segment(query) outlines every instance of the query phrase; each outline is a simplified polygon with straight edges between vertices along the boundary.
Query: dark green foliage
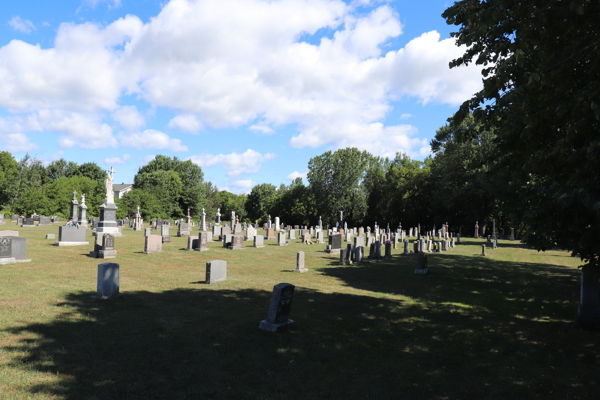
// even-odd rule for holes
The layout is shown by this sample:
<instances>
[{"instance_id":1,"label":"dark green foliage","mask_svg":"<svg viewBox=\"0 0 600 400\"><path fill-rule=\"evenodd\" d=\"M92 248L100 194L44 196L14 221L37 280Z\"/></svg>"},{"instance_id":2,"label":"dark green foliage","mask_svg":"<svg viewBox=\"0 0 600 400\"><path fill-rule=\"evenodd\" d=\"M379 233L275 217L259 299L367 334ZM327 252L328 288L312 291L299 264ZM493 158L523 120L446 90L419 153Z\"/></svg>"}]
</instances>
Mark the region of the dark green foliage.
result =
<instances>
[{"instance_id":1,"label":"dark green foliage","mask_svg":"<svg viewBox=\"0 0 600 400\"><path fill-rule=\"evenodd\" d=\"M318 219L317 210L314 195L311 189L303 184L302 178L297 178L288 186L282 186L277 193L276 197L272 204L271 210L272 218L279 216L281 221L288 225L304 225L308 226L317 224Z\"/></svg>"},{"instance_id":2,"label":"dark green foliage","mask_svg":"<svg viewBox=\"0 0 600 400\"><path fill-rule=\"evenodd\" d=\"M119 199L115 199L118 208L117 213L117 218L126 218L124 217L134 218L137 212L137 207L140 206L140 213L143 219L147 221L157 218L169 218L169 216L163 209L162 205L156 196L152 192L139 189L132 189Z\"/></svg>"},{"instance_id":3,"label":"dark green foliage","mask_svg":"<svg viewBox=\"0 0 600 400\"><path fill-rule=\"evenodd\" d=\"M240 217L240 221L244 221L246 217L246 212L245 207L247 196L243 194L238 195L225 191L219 191L216 195L217 206L220 210L222 220L227 221L231 220L231 212L234 211L236 215Z\"/></svg>"},{"instance_id":4,"label":"dark green foliage","mask_svg":"<svg viewBox=\"0 0 600 400\"><path fill-rule=\"evenodd\" d=\"M249 219L252 221L258 220L262 222L266 222L269 214L277 197L277 190L276 186L266 183L253 186L251 193L248 196L245 208L248 214Z\"/></svg>"},{"instance_id":5,"label":"dark green foliage","mask_svg":"<svg viewBox=\"0 0 600 400\"><path fill-rule=\"evenodd\" d=\"M536 234L528 234L527 241L541 250L557 245L580 254L586 262L597 266L600 255L600 178L600 140L597 135L600 128L600 60L598 54L600 43L600 2L584 0L566 1L551 0L510 3L499 1L483 2L472 0L464 0L456 3L442 14L447 22L461 27L455 35L458 44L470 46L462 57L452 62L450 66L459 66L473 62L484 65L484 88L464 104L451 122L457 126L472 111L483 129L495 128L497 149L493 167L511 182L512 188L508 195L522 206L510 209ZM469 135L475 138L479 132Z\"/></svg>"},{"instance_id":6,"label":"dark green foliage","mask_svg":"<svg viewBox=\"0 0 600 400\"><path fill-rule=\"evenodd\" d=\"M181 180L178 174L172 170L167 171L161 170L157 170L152 172L139 173L135 176L134 183L134 188L149 193L160 203L161 213L174 218L180 218L187 214L187 210L184 212L180 207L179 202L183 188Z\"/></svg>"},{"instance_id":7,"label":"dark green foliage","mask_svg":"<svg viewBox=\"0 0 600 400\"><path fill-rule=\"evenodd\" d=\"M17 196L19 185L19 165L9 152L0 152L0 209L9 209L12 205L13 199Z\"/></svg>"}]
</instances>

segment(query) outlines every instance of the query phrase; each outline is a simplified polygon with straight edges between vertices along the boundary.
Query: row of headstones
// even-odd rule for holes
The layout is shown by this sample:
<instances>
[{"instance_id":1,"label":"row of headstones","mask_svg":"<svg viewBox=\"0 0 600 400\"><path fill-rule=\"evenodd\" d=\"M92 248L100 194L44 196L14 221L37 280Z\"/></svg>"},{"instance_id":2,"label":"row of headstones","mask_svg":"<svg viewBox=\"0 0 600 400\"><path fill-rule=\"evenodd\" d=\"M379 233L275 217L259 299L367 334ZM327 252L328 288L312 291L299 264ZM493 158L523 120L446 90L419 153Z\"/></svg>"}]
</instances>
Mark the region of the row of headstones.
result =
<instances>
[{"instance_id":1,"label":"row of headstones","mask_svg":"<svg viewBox=\"0 0 600 400\"><path fill-rule=\"evenodd\" d=\"M14 222L22 227L48 226L55 221L56 218L57 218L56 222L60 222L60 217L47 217L45 216L33 215L29 218L23 217L19 217L21 216L14 214L16 215L12 215L11 222ZM4 214L0 214L0 225L5 225L4 218Z\"/></svg>"},{"instance_id":2,"label":"row of headstones","mask_svg":"<svg viewBox=\"0 0 600 400\"><path fill-rule=\"evenodd\" d=\"M267 319L260 321L259 328L271 332L278 332L288 328L290 324L295 323L289 317L295 286L287 283L280 283L273 287L272 293L267 312ZM94 297L100 299L108 299L120 296L120 263L107 263L97 264L96 279L96 294ZM205 272L205 283L212 284L227 280L228 261L214 260L206 263Z\"/></svg>"}]
</instances>

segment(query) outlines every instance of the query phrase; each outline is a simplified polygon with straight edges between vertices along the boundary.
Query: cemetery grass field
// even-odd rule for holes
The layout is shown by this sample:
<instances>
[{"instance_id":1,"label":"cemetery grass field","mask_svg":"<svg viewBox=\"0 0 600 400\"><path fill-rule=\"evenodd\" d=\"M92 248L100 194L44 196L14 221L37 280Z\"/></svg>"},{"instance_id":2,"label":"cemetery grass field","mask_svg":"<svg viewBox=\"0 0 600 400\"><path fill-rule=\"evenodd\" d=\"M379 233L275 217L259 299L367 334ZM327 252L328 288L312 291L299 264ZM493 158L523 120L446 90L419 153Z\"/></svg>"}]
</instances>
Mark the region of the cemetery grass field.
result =
<instances>
[{"instance_id":1,"label":"cemetery grass field","mask_svg":"<svg viewBox=\"0 0 600 400\"><path fill-rule=\"evenodd\" d=\"M461 244L447 252L429 254L430 275L415 275L416 255L403 256L399 245L391 259L367 260L361 265L340 266L339 255L324 254L325 244L304 245L298 240L279 248L273 240L265 241L265 247L231 251L213 241L208 252L184 251L188 239L173 237L162 254L143 254L143 233L125 229L125 237L116 238L117 260L121 267L121 297L107 301L93 300L97 260L87 257L93 242L90 234L89 246L57 247L43 237L47 233L58 233L58 223L51 227L19 228L9 222L0 229L16 229L29 240L29 257L33 262L0 266L0 399L419 399L600 399L600 333L573 328L579 291L579 260L562 251L535 252L516 242L501 241L497 250L488 249L488 257L479 257L482 240L463 239ZM259 322L266 317L272 287L281 281L296 285L290 317L296 322L287 333L275 334L258 330ZM212 285L204 284L205 261L220 259L229 261L228 281ZM307 273L293 273L297 251L305 251Z\"/></svg>"}]
</instances>

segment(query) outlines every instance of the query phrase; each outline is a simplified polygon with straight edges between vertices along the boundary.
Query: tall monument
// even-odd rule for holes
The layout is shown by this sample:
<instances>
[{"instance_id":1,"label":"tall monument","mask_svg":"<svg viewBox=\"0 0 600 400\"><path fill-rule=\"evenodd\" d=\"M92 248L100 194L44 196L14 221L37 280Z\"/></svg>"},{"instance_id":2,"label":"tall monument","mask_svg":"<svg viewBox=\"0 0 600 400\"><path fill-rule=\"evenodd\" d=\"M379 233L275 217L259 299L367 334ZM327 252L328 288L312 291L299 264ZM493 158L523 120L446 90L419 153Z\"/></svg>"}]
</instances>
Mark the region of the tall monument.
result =
<instances>
[{"instance_id":1,"label":"tall monument","mask_svg":"<svg viewBox=\"0 0 600 400\"><path fill-rule=\"evenodd\" d=\"M115 172L112 167L108 172L108 177L104 182L106 191L106 195L104 203L100 205L100 219L97 226L96 235L102 235L106 233L116 236L123 236L121 232L119 231L116 220L116 213L117 207L114 202L113 183L113 174Z\"/></svg>"}]
</instances>

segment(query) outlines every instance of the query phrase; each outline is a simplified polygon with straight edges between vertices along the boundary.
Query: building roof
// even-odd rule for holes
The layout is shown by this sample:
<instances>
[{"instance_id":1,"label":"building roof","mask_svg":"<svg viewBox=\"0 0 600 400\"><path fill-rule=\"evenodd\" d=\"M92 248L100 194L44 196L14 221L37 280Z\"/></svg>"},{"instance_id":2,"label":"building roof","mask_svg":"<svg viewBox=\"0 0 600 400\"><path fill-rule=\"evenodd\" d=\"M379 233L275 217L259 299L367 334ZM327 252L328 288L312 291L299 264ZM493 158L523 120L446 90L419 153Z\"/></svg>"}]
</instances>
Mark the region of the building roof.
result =
<instances>
[{"instance_id":1,"label":"building roof","mask_svg":"<svg viewBox=\"0 0 600 400\"><path fill-rule=\"evenodd\" d=\"M132 187L133 184L113 184L113 191L120 191L124 189Z\"/></svg>"}]
</instances>

